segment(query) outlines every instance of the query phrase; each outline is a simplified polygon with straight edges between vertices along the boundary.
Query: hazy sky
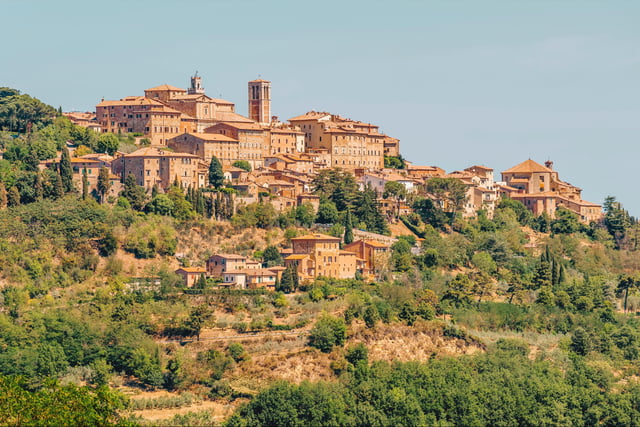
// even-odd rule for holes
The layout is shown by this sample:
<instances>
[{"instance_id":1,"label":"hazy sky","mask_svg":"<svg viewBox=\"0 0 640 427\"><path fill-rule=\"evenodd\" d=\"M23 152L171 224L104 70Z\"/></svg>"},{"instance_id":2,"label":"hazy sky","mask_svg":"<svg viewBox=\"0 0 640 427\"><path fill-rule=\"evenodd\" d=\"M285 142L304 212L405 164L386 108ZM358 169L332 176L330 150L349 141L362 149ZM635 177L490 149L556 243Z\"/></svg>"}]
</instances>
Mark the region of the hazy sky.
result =
<instances>
[{"instance_id":1,"label":"hazy sky","mask_svg":"<svg viewBox=\"0 0 640 427\"><path fill-rule=\"evenodd\" d=\"M198 70L208 95L234 101L240 114L247 112L247 81L259 77L272 81L272 113L283 120L315 108L380 125L382 131L401 140L401 154L416 164L437 165L450 171L481 163L499 172L531 157L540 163L551 158L562 179L582 188L585 200L601 203L606 195L616 195L633 214L640 217L640 198L636 189L640 149L640 2L631 0L443 1L161 1L62 1L0 0L1 26L0 85L16 88L64 110L92 110L102 97L115 100L128 95L143 95L143 90L164 83L187 88L190 76Z\"/></svg>"}]
</instances>

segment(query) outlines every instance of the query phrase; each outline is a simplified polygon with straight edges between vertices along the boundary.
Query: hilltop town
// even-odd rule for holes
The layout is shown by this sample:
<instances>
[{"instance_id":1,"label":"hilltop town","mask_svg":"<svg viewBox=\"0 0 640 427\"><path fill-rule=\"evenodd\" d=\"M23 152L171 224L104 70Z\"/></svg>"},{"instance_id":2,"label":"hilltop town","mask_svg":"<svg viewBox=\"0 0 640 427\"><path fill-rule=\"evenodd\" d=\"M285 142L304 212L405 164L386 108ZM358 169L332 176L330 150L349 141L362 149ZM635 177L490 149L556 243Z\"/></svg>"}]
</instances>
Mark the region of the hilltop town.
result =
<instances>
[{"instance_id":1,"label":"hilltop town","mask_svg":"<svg viewBox=\"0 0 640 427\"><path fill-rule=\"evenodd\" d=\"M271 82L261 79L248 82L248 118L237 113L233 102L206 96L201 77L196 74L187 90L165 84L144 90L144 96L129 96L119 100L100 100L94 113L64 113L73 123L102 134L134 135L137 148L131 152L84 154L72 158L74 180L80 192L84 173L88 179L89 191L97 191L99 171L106 167L109 177L108 194L115 198L129 175L148 193L167 192L173 184L187 191L212 188L209 176L213 157L221 164L226 185L233 190L232 203L235 209L258 202L272 204L279 213L308 204L316 213L321 205L314 179L328 169L339 168L353 175L360 190L371 188L375 194L376 203L386 221L392 224L413 213L412 201L425 196L446 213L460 212L464 218L476 218L479 212L491 219L498 203L504 199L518 200L535 215L553 220L559 207L573 212L583 224L601 221L603 215L601 205L582 200L580 188L561 180L551 161L541 164L529 159L501 173L501 180L494 180L494 169L481 165L472 165L462 170L447 173L439 167L416 165L400 156L400 140L379 132L378 125L351 119L329 112L310 111L281 122L271 111ZM356 273L373 278L380 277L380 266L393 241L382 236L365 238L340 248L341 238L319 233L294 238L292 252L282 252L286 267L293 266L302 280L324 276L342 279L355 277ZM177 270L190 288L202 275L221 280L220 286L243 288L267 287L273 290L284 268L269 269L234 261L239 254L218 254L207 261L207 267L185 267ZM44 161L43 165L56 168L60 158ZM210 263L218 263L234 266L220 269L211 268ZM448 188L451 182L458 183L458 189Z\"/></svg>"},{"instance_id":2,"label":"hilltop town","mask_svg":"<svg viewBox=\"0 0 640 427\"><path fill-rule=\"evenodd\" d=\"M336 113L309 111L282 122L270 114L271 82L259 80L248 82L248 118L237 113L232 102L207 97L197 74L186 90L164 84L118 101L99 101L95 112L65 113L14 89L0 87L0 397L0 424L36 424L44 417L54 425L198 425L209 426L290 425L437 425L604 424L633 425L640 417L637 364L640 359L640 277L639 273L640 225L613 195L601 205L582 200L582 189L563 180L552 162L527 159L495 176L492 167L472 163L450 173L435 165L417 165L402 156L399 139L381 133L377 124L350 119Z\"/></svg>"}]
</instances>

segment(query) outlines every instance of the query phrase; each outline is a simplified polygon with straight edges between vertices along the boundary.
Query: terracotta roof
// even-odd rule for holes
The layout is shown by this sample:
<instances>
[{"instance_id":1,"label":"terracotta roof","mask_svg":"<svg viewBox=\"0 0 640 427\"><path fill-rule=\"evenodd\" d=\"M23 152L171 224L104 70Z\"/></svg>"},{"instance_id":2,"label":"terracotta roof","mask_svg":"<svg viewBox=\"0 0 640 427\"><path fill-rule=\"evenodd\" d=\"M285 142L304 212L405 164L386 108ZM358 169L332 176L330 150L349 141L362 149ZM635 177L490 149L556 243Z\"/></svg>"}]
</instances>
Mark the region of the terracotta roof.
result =
<instances>
[{"instance_id":1,"label":"terracotta roof","mask_svg":"<svg viewBox=\"0 0 640 427\"><path fill-rule=\"evenodd\" d=\"M269 128L272 133L277 133L296 134L300 134L304 135L304 132L295 129L279 128Z\"/></svg>"},{"instance_id":2,"label":"terracotta roof","mask_svg":"<svg viewBox=\"0 0 640 427\"><path fill-rule=\"evenodd\" d=\"M511 195L511 198L540 198L559 197L559 193L554 191L546 191L548 192L526 193L518 193Z\"/></svg>"},{"instance_id":3,"label":"terracotta roof","mask_svg":"<svg viewBox=\"0 0 640 427\"><path fill-rule=\"evenodd\" d=\"M202 267L183 267L175 271L180 271L180 270L184 271L188 273L206 273L206 269Z\"/></svg>"},{"instance_id":4,"label":"terracotta roof","mask_svg":"<svg viewBox=\"0 0 640 427\"><path fill-rule=\"evenodd\" d=\"M195 99L203 97L209 100L213 99L204 94L181 94L183 95L178 95L171 98L171 100L191 99Z\"/></svg>"},{"instance_id":5,"label":"terracotta roof","mask_svg":"<svg viewBox=\"0 0 640 427\"><path fill-rule=\"evenodd\" d=\"M331 116L331 114L327 112L318 112L312 111L289 119L289 121L297 121L310 120L314 120L328 116Z\"/></svg>"},{"instance_id":6,"label":"terracotta roof","mask_svg":"<svg viewBox=\"0 0 640 427\"><path fill-rule=\"evenodd\" d=\"M173 157L190 158L194 158L199 159L198 156L186 153L178 153L165 150L155 147L144 147L133 152L125 155L124 157Z\"/></svg>"},{"instance_id":7,"label":"terracotta roof","mask_svg":"<svg viewBox=\"0 0 640 427\"><path fill-rule=\"evenodd\" d=\"M465 169L466 170L468 171L474 169L479 169L489 171L493 171L493 169L491 168L480 165L475 165Z\"/></svg>"},{"instance_id":8,"label":"terracotta roof","mask_svg":"<svg viewBox=\"0 0 640 427\"><path fill-rule=\"evenodd\" d=\"M96 105L99 107L112 106L123 105L155 105L160 106L165 105L157 101L147 98L139 96L133 97L127 97L119 100L103 101Z\"/></svg>"},{"instance_id":9,"label":"terracotta roof","mask_svg":"<svg viewBox=\"0 0 640 427\"><path fill-rule=\"evenodd\" d=\"M285 258L287 260L299 260L307 258L309 256L306 254L292 254L294 255L290 255Z\"/></svg>"},{"instance_id":10,"label":"terracotta roof","mask_svg":"<svg viewBox=\"0 0 640 427\"><path fill-rule=\"evenodd\" d=\"M522 173L545 172L553 172L552 170L530 159L529 159L507 170L502 172L503 174L508 173Z\"/></svg>"},{"instance_id":11,"label":"terracotta roof","mask_svg":"<svg viewBox=\"0 0 640 427\"><path fill-rule=\"evenodd\" d=\"M233 102L218 98L210 98L210 100L217 104L234 105L234 103Z\"/></svg>"},{"instance_id":12,"label":"terracotta roof","mask_svg":"<svg viewBox=\"0 0 640 427\"><path fill-rule=\"evenodd\" d=\"M189 133L189 135L202 140L211 141L235 142L238 142L238 140L230 137L229 136L217 133L199 133L195 134Z\"/></svg>"},{"instance_id":13,"label":"terracotta roof","mask_svg":"<svg viewBox=\"0 0 640 427\"><path fill-rule=\"evenodd\" d=\"M293 238L291 239L292 241L297 240L326 240L335 241L339 241L342 239L325 234L315 233L314 234L310 234Z\"/></svg>"},{"instance_id":14,"label":"terracotta roof","mask_svg":"<svg viewBox=\"0 0 640 427\"><path fill-rule=\"evenodd\" d=\"M245 274L247 273L247 269L240 269L236 270L227 270L222 274Z\"/></svg>"},{"instance_id":15,"label":"terracotta roof","mask_svg":"<svg viewBox=\"0 0 640 427\"><path fill-rule=\"evenodd\" d=\"M158 86L148 89L144 90L147 91L179 91L186 92L186 90L181 88L179 88L165 84Z\"/></svg>"},{"instance_id":16,"label":"terracotta roof","mask_svg":"<svg viewBox=\"0 0 640 427\"><path fill-rule=\"evenodd\" d=\"M216 256L227 259L246 259L246 257L241 255L235 254L227 254L222 253L218 254L215 254L211 256L212 259L215 255Z\"/></svg>"},{"instance_id":17,"label":"terracotta roof","mask_svg":"<svg viewBox=\"0 0 640 427\"><path fill-rule=\"evenodd\" d=\"M263 79L255 79L257 80L253 80L248 83L261 83L261 82L265 83L269 83L271 82Z\"/></svg>"},{"instance_id":18,"label":"terracotta roof","mask_svg":"<svg viewBox=\"0 0 640 427\"><path fill-rule=\"evenodd\" d=\"M364 241L365 245L377 247L382 248L389 248L389 246L387 245L374 240L366 240Z\"/></svg>"}]
</instances>

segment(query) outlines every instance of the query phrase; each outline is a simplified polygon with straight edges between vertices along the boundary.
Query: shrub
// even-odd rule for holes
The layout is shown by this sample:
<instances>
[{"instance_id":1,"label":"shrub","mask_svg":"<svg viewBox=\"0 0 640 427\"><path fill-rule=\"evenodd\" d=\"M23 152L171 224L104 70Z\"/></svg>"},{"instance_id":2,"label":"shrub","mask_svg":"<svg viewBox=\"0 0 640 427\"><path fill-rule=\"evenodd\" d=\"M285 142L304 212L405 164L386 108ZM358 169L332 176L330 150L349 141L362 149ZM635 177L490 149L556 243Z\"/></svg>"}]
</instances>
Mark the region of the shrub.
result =
<instances>
[{"instance_id":1,"label":"shrub","mask_svg":"<svg viewBox=\"0 0 640 427\"><path fill-rule=\"evenodd\" d=\"M325 314L318 320L310 332L309 339L309 345L316 348L326 353L330 352L334 346L341 346L345 343L346 337L346 325L343 319L337 318L333 316Z\"/></svg>"}]
</instances>

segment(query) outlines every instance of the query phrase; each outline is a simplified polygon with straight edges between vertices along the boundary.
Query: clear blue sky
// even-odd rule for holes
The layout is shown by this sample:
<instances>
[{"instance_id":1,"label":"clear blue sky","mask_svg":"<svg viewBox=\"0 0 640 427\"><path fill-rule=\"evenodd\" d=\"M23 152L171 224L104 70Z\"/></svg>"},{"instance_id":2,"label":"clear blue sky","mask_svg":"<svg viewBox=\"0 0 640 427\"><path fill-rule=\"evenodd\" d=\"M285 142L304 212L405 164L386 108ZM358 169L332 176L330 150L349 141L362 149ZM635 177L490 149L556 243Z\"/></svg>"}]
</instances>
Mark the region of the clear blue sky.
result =
<instances>
[{"instance_id":1,"label":"clear blue sky","mask_svg":"<svg viewBox=\"0 0 640 427\"><path fill-rule=\"evenodd\" d=\"M118 0L105 2L0 0L2 51L0 55L0 85L16 88L64 110L92 110L100 98L117 99L129 95L142 95L144 89L165 83L186 88L190 74L198 70L208 94L235 102L239 113L246 114L247 81L259 76L272 81L272 112L283 120L315 108L380 125L384 132L401 139L401 153L416 164L437 165L450 171L481 163L500 172L530 157L540 163L552 158L561 178L584 189L583 198L600 204L608 193L617 196L634 215L640 215L637 178L640 138L640 2L628 0L446 1L204 1Z\"/></svg>"}]
</instances>

